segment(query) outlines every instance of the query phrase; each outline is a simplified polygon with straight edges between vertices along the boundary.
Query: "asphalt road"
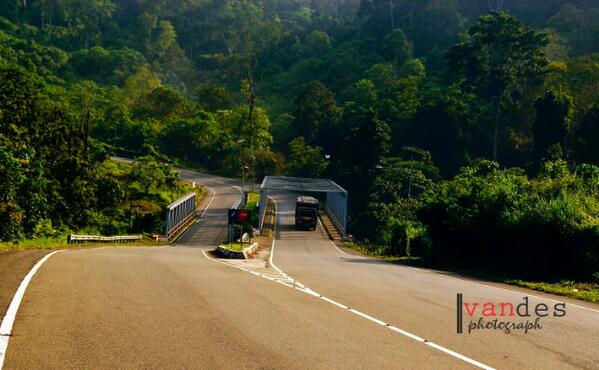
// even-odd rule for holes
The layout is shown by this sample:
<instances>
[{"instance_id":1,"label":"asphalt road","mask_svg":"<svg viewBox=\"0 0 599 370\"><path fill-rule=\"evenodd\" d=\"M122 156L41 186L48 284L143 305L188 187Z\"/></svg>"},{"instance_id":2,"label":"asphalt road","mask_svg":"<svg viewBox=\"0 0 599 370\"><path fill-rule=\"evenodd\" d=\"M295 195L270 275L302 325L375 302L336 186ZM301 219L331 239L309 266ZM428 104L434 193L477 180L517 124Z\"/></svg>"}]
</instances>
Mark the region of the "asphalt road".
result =
<instances>
[{"instance_id":1,"label":"asphalt road","mask_svg":"<svg viewBox=\"0 0 599 370\"><path fill-rule=\"evenodd\" d=\"M31 282L18 313L5 362L5 368L277 368L432 368L445 369L474 367L460 356L497 368L597 368L599 363L599 312L567 304L567 317L559 319L547 318L542 330L525 335L491 332L456 335L455 294L461 291L466 300L521 300L524 294L484 286L433 272L383 263L370 259L344 254L322 236L321 229L310 233L292 229L293 196L288 194L274 195L278 205L278 232L274 247L273 264L318 295L309 294L210 259L203 254L223 236L226 216L225 210L239 200L235 181L183 172L185 177L209 186L214 195L204 219L174 247L148 248L106 248L66 251L54 256L45 263ZM395 332L335 303L341 303L394 326ZM411 335L422 337L436 344L421 343Z\"/></svg>"},{"instance_id":2,"label":"asphalt road","mask_svg":"<svg viewBox=\"0 0 599 370\"><path fill-rule=\"evenodd\" d=\"M460 335L456 333L456 293L462 293L465 302L503 302L522 303L525 296L529 296L531 311L537 303L545 303L550 309L562 298L549 296L530 296L521 290L514 290L480 283L429 270L391 264L368 258L346 254L333 246L331 242L323 239L317 230L306 237L305 232L293 230L294 196L284 193L273 196L277 203L280 227L276 244L275 264L288 274L313 290L334 300L441 345L492 367L516 369L559 369L576 368L599 369L599 307L590 305L578 306L579 302L566 303L566 316L561 318L549 317L541 319L542 329L523 334L515 332L510 334L495 330Z\"/></svg>"}]
</instances>

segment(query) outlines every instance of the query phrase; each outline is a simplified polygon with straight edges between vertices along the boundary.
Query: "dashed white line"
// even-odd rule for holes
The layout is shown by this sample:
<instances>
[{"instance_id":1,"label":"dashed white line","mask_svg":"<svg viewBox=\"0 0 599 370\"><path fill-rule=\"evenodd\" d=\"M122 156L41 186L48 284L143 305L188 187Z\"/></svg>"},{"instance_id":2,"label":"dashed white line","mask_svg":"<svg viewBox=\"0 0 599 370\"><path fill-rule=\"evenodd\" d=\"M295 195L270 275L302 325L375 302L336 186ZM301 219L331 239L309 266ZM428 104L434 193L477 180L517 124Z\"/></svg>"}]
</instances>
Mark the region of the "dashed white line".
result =
<instances>
[{"instance_id":1,"label":"dashed white line","mask_svg":"<svg viewBox=\"0 0 599 370\"><path fill-rule=\"evenodd\" d=\"M13 298L0 326L0 369L2 369L7 351L9 340L19 307L24 296L26 290L31 280L41 266L52 256L63 251L56 251L48 254L38 261L25 277L21 283Z\"/></svg>"},{"instance_id":2,"label":"dashed white line","mask_svg":"<svg viewBox=\"0 0 599 370\"><path fill-rule=\"evenodd\" d=\"M487 370L494 370L494 368L442 346L429 341L416 335L378 319L324 296L305 286L281 270L274 262L274 249L276 238L277 223L275 218L274 232L269 261L270 266L286 278L293 282L295 286L285 283L278 279L271 278L259 273L252 271L211 258L204 250L203 252L205 257L212 260L219 262L228 266L247 271L255 275L298 290L304 293L320 299L339 308L361 317L393 331L411 339L435 349L479 368ZM273 199L275 206L275 214L277 214L277 202Z\"/></svg>"}]
</instances>

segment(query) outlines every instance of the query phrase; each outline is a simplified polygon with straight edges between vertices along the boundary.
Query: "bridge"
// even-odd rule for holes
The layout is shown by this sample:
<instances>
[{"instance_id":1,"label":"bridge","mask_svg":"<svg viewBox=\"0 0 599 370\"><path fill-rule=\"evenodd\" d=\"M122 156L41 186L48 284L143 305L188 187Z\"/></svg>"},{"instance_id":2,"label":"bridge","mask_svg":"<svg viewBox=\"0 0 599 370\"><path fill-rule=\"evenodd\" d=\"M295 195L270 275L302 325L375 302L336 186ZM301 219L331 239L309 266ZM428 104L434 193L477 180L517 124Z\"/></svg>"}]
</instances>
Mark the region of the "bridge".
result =
<instances>
[{"instance_id":1,"label":"bridge","mask_svg":"<svg viewBox=\"0 0 599 370\"><path fill-rule=\"evenodd\" d=\"M348 192L338 184L329 179L286 177L266 176L262 183L260 190L260 206L259 229L263 226L267 200L270 192L279 191L290 192L305 195L326 194L326 200L323 204L328 217L335 228L339 233L342 239L345 239L347 235L347 210Z\"/></svg>"}]
</instances>

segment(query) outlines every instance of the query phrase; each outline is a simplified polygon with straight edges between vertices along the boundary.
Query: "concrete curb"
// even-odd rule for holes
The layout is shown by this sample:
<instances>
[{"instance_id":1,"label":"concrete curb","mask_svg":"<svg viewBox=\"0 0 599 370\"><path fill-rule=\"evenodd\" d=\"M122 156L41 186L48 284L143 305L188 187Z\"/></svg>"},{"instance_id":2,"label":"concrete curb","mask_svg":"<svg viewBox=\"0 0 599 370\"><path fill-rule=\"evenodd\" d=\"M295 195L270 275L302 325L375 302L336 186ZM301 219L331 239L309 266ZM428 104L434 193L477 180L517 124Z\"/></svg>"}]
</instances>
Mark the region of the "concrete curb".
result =
<instances>
[{"instance_id":1,"label":"concrete curb","mask_svg":"<svg viewBox=\"0 0 599 370\"><path fill-rule=\"evenodd\" d=\"M247 248L244 249L242 253L243 253L245 259L250 259L254 257L252 256L256 253L259 246L257 242L254 242L252 245Z\"/></svg>"},{"instance_id":2,"label":"concrete curb","mask_svg":"<svg viewBox=\"0 0 599 370\"><path fill-rule=\"evenodd\" d=\"M258 243L255 242L250 246L246 248L241 252L228 249L223 246L219 246L215 249L215 253L219 258L232 259L251 259L256 252L258 248Z\"/></svg>"}]
</instances>

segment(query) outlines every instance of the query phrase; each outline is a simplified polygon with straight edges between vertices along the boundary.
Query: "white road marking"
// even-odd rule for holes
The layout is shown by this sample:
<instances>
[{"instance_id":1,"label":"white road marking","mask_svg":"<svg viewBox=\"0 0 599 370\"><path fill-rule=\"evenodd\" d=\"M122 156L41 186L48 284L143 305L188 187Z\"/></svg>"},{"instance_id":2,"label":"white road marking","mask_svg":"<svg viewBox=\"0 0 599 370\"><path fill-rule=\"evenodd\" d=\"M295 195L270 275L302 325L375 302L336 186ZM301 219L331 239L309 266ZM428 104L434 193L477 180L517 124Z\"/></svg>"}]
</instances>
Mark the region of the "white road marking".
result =
<instances>
[{"instance_id":1,"label":"white road marking","mask_svg":"<svg viewBox=\"0 0 599 370\"><path fill-rule=\"evenodd\" d=\"M9 340L19 307L24 296L26 290L31 280L38 270L49 258L55 254L62 252L63 251L55 251L48 254L38 261L25 277L21 283L13 298L0 326L0 369L2 369L7 351Z\"/></svg>"},{"instance_id":2,"label":"white road marking","mask_svg":"<svg viewBox=\"0 0 599 370\"><path fill-rule=\"evenodd\" d=\"M284 277L291 280L295 285L288 284L278 279L271 278L257 272L251 271L213 258L203 251L205 257L209 259L223 264L228 266L250 272L254 275L270 280L288 287L296 289L304 293L320 299L339 308L361 317L409 338L426 345L479 368L487 370L495 370L494 368L451 350L447 348L424 339L400 328L388 324L367 314L361 312L318 293L302 284L282 271L274 262L274 248L276 240L277 221L275 216L275 222L269 262L270 266L272 267ZM271 197L275 205L275 214L277 214L277 202Z\"/></svg>"},{"instance_id":3,"label":"white road marking","mask_svg":"<svg viewBox=\"0 0 599 370\"><path fill-rule=\"evenodd\" d=\"M203 220L204 216L210 207L215 198L216 194L216 193L211 187L205 186L203 187L207 188L212 194L212 198L211 199L202 213L200 217L201 220L202 218Z\"/></svg>"},{"instance_id":4,"label":"white road marking","mask_svg":"<svg viewBox=\"0 0 599 370\"><path fill-rule=\"evenodd\" d=\"M354 258L363 259L368 259L367 257L351 254L346 252L342 250L331 240L328 241L338 250L336 251L338 251L343 254Z\"/></svg>"},{"instance_id":5,"label":"white road marking","mask_svg":"<svg viewBox=\"0 0 599 370\"><path fill-rule=\"evenodd\" d=\"M592 308L569 302L556 300L538 295L528 293L521 291L490 285L485 284L463 278L448 276L443 275L439 274L440 276L451 279L457 280L463 282L469 283L488 288L505 291L510 293L523 295L536 298L542 300L558 303L565 303L570 306L594 312L599 313L599 310Z\"/></svg>"},{"instance_id":6,"label":"white road marking","mask_svg":"<svg viewBox=\"0 0 599 370\"><path fill-rule=\"evenodd\" d=\"M594 312L599 313L599 310L569 302L561 301L546 297L508 288L495 286L482 283L466 278L464 278L449 276L434 271L407 265L400 265L404 267L435 275L440 278L444 278L448 279L457 280L464 283L472 284L488 288L491 288L508 292L515 294L523 295L556 303L565 303L569 306L571 306ZM360 259L373 259L382 262L392 264L386 261L371 257L367 257L350 254L342 250L332 241L329 242L341 253L345 255Z\"/></svg>"}]
</instances>

